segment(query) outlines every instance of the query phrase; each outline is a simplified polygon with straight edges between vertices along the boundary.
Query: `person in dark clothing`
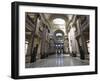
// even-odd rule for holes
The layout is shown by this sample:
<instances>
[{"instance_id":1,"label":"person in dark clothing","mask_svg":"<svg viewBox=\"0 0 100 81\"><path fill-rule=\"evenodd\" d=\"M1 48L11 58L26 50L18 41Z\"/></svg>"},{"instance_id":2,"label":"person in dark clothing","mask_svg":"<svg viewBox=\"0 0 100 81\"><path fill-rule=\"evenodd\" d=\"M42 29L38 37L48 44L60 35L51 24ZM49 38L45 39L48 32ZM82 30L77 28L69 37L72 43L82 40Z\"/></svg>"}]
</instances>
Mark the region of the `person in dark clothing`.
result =
<instances>
[{"instance_id":1,"label":"person in dark clothing","mask_svg":"<svg viewBox=\"0 0 100 81\"><path fill-rule=\"evenodd\" d=\"M36 45L36 48L35 46L31 57L31 62L35 62L36 60L37 51L38 45Z\"/></svg>"},{"instance_id":2,"label":"person in dark clothing","mask_svg":"<svg viewBox=\"0 0 100 81\"><path fill-rule=\"evenodd\" d=\"M83 61L85 59L85 55L83 50L82 47L81 45L79 49L80 49L80 57Z\"/></svg>"}]
</instances>

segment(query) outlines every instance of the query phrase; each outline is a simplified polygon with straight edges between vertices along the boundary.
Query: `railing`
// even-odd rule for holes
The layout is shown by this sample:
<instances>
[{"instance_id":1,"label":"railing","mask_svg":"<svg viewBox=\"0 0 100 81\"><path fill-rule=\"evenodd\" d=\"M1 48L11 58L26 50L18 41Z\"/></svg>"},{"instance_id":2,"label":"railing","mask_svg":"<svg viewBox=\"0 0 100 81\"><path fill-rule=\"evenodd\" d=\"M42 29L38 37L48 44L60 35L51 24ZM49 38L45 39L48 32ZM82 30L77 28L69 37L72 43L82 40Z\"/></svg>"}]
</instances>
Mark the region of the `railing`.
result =
<instances>
[{"instance_id":1,"label":"railing","mask_svg":"<svg viewBox=\"0 0 100 81\"><path fill-rule=\"evenodd\" d=\"M88 17L87 15L86 20L84 20L84 21L80 26L79 30L76 31L75 34L76 37L80 35L80 33L87 29L89 26L89 15Z\"/></svg>"},{"instance_id":2,"label":"railing","mask_svg":"<svg viewBox=\"0 0 100 81\"><path fill-rule=\"evenodd\" d=\"M89 25L89 16L87 16L85 20L82 24L81 27L81 31L84 31Z\"/></svg>"},{"instance_id":3,"label":"railing","mask_svg":"<svg viewBox=\"0 0 100 81\"><path fill-rule=\"evenodd\" d=\"M83 31L87 28L89 27L89 21L87 19L81 26L81 31Z\"/></svg>"}]
</instances>

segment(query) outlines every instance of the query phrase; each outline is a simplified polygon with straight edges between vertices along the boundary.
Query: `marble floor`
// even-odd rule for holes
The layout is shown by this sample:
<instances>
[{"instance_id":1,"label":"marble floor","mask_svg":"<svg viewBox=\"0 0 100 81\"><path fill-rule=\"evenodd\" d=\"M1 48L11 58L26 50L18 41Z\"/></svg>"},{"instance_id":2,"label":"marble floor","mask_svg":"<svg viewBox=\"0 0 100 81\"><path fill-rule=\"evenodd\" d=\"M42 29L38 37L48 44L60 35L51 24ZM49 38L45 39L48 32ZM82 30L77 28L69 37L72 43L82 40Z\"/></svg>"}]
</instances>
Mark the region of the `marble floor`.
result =
<instances>
[{"instance_id":1,"label":"marble floor","mask_svg":"<svg viewBox=\"0 0 100 81\"><path fill-rule=\"evenodd\" d=\"M44 59L37 60L36 62L32 63L27 63L25 67L27 68L31 68L42 67L55 67L68 66L78 66L85 65L89 65L89 61L87 60L82 60L77 57L72 57L68 55L70 54L63 54L59 55L55 54L53 55L51 55Z\"/></svg>"}]
</instances>

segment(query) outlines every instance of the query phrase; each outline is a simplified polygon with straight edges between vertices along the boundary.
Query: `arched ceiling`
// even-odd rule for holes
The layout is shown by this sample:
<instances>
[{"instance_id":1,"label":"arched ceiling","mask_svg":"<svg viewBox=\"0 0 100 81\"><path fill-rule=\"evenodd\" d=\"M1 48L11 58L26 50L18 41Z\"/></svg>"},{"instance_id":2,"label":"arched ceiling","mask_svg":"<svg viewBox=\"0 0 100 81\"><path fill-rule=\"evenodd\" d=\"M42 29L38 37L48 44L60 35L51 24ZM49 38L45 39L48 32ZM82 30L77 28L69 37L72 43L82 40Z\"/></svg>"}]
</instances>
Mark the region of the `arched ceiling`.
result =
<instances>
[{"instance_id":1,"label":"arched ceiling","mask_svg":"<svg viewBox=\"0 0 100 81\"><path fill-rule=\"evenodd\" d=\"M63 29L64 27L62 28L59 27L53 23L53 20L59 18L63 19L65 22L65 26L65 28L68 21L68 19L69 19L67 15L63 14L51 14L47 13L45 14L44 15L46 19L47 19L51 26L51 33L53 33L57 30L59 29L60 30L64 30L64 34L65 33L65 29Z\"/></svg>"},{"instance_id":2,"label":"arched ceiling","mask_svg":"<svg viewBox=\"0 0 100 81\"><path fill-rule=\"evenodd\" d=\"M51 21L54 20L56 18L61 18L65 20L67 23L68 19L68 16L64 14L50 14L49 19L49 21L53 22Z\"/></svg>"},{"instance_id":3,"label":"arched ceiling","mask_svg":"<svg viewBox=\"0 0 100 81\"><path fill-rule=\"evenodd\" d=\"M41 17L44 17L47 23L48 21L50 28L51 31L50 32L53 36L53 33L57 30L61 30L65 33L63 34L66 34L66 29L67 25L71 19L73 15L65 14L59 14L47 13L43 13L42 12ZM64 20L65 22L65 28L61 26L59 27L53 23L53 20L58 18L59 18L60 18Z\"/></svg>"}]
</instances>

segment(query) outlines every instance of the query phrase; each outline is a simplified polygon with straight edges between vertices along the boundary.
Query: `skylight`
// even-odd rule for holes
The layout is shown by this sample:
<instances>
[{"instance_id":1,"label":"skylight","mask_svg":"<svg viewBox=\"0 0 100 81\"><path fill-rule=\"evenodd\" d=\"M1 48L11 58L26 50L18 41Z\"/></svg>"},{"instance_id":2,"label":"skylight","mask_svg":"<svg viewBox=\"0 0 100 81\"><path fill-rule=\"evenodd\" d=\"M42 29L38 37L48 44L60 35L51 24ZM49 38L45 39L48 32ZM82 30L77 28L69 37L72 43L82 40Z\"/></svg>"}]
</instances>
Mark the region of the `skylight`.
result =
<instances>
[{"instance_id":1,"label":"skylight","mask_svg":"<svg viewBox=\"0 0 100 81\"><path fill-rule=\"evenodd\" d=\"M64 19L58 18L54 19L53 22L54 24L65 25L65 23Z\"/></svg>"}]
</instances>

